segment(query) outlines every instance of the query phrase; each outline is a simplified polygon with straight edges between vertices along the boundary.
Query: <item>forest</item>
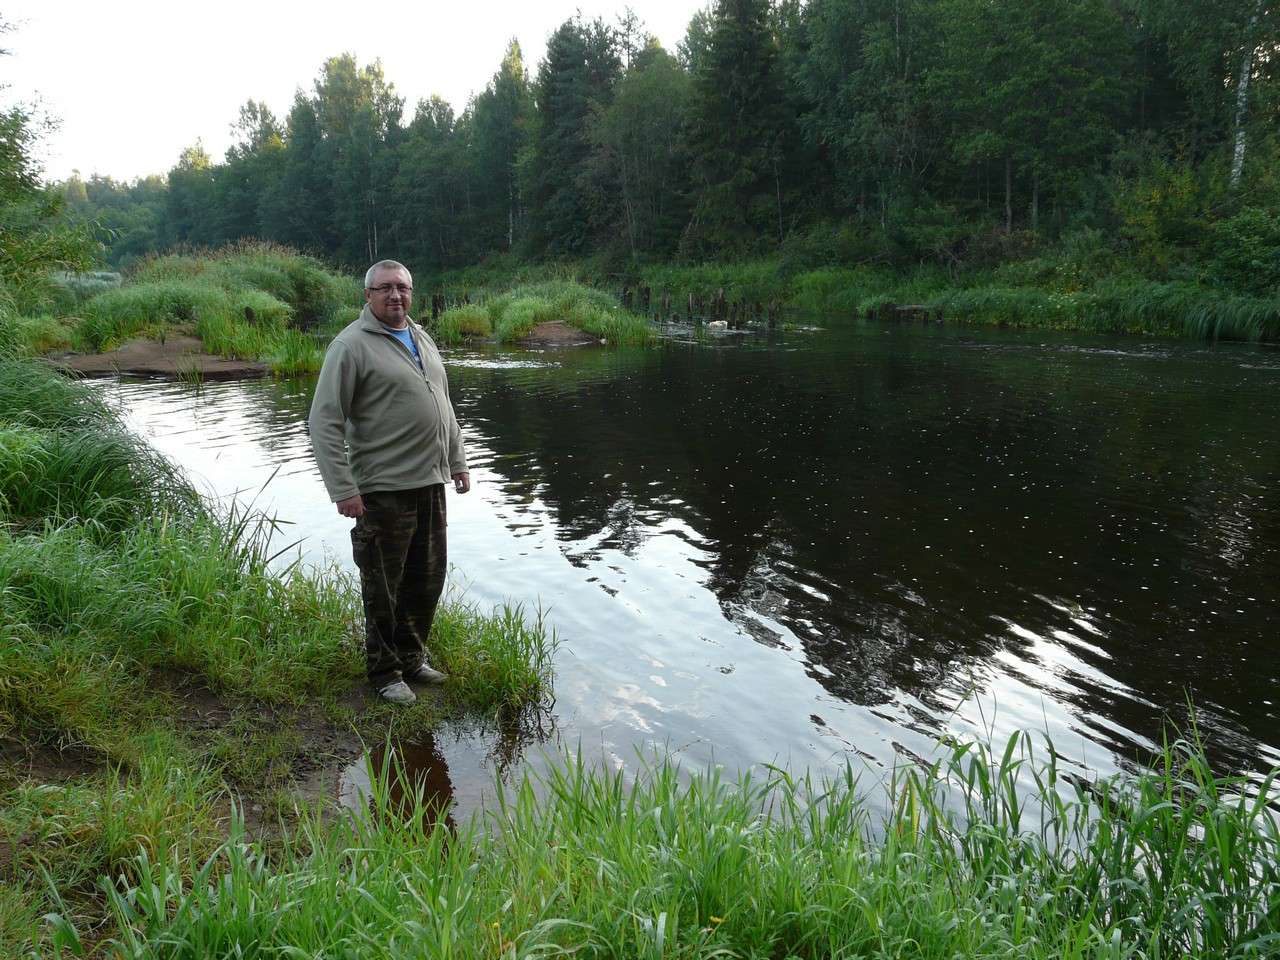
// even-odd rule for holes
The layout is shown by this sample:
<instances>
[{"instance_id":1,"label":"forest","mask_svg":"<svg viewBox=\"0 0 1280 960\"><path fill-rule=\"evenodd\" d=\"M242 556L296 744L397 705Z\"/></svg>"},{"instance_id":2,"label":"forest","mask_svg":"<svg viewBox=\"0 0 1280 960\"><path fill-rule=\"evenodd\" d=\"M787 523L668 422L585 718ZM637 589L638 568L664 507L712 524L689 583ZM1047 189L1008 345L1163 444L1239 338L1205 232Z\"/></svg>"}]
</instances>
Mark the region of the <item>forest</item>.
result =
<instances>
[{"instance_id":1,"label":"forest","mask_svg":"<svg viewBox=\"0 0 1280 960\"><path fill-rule=\"evenodd\" d=\"M98 176L57 184L68 217L95 230L113 267L173 246L212 247L249 237L278 242L349 267L391 254L434 276L478 264L577 263L594 279L628 274L643 266L771 261L778 277L829 266L938 271L954 284L1002 268L1018 275L996 279L1071 291L1103 275L1271 300L1280 281L1280 198L1277 3L1262 0L719 0L694 16L675 52L664 49L630 11L615 23L570 17L548 37L545 59L532 68L513 39L487 86L458 113L438 96L409 107L379 65L334 55L280 117L267 103L248 101L234 124L238 142L220 159L192 144L167 173L122 183Z\"/></svg>"}]
</instances>

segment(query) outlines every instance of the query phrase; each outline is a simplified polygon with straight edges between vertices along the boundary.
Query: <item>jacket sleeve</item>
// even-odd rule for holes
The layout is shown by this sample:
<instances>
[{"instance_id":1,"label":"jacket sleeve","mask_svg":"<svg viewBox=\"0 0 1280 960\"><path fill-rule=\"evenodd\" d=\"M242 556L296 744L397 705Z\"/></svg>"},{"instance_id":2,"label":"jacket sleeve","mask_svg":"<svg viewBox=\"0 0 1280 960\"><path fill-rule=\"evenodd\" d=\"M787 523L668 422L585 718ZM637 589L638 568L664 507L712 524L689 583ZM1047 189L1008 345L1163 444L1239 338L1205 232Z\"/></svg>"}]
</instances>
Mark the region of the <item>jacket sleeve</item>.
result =
<instances>
[{"instance_id":1,"label":"jacket sleeve","mask_svg":"<svg viewBox=\"0 0 1280 960\"><path fill-rule=\"evenodd\" d=\"M308 423L316 463L331 500L337 502L355 496L359 492L346 455L345 426L349 416L355 383L355 369L349 352L341 341L335 340L330 344L323 362L309 414Z\"/></svg>"},{"instance_id":2,"label":"jacket sleeve","mask_svg":"<svg viewBox=\"0 0 1280 960\"><path fill-rule=\"evenodd\" d=\"M448 431L449 445L449 459L451 475L468 471L462 439L461 430L453 410L451 398L449 404L449 413L450 419Z\"/></svg>"},{"instance_id":3,"label":"jacket sleeve","mask_svg":"<svg viewBox=\"0 0 1280 960\"><path fill-rule=\"evenodd\" d=\"M425 341L429 344L440 364L444 397L447 401L449 421L447 425L448 458L451 476L468 471L461 431L454 410L449 389L447 373L443 366L443 359L434 340L425 331L419 328Z\"/></svg>"}]
</instances>

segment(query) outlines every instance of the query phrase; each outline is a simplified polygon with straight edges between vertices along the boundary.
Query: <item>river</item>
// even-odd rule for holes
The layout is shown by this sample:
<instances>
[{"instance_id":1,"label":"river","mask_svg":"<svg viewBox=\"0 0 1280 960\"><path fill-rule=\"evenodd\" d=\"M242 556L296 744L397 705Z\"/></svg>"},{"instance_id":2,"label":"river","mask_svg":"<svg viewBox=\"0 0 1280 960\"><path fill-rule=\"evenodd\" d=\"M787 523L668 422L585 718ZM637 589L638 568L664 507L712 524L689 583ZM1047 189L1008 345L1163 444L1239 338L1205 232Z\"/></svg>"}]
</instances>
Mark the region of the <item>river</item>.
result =
<instances>
[{"instance_id":1,"label":"river","mask_svg":"<svg viewBox=\"0 0 1280 960\"><path fill-rule=\"evenodd\" d=\"M629 768L656 748L694 768L714 762L733 770L769 763L827 773L849 763L873 778L911 757L928 757L941 734L1003 738L1018 727L1046 733L1069 765L1103 774L1130 765L1159 743L1166 721L1185 725L1190 701L1216 764L1253 775L1280 762L1280 429L1280 350L1257 345L1181 343L818 320L784 333L693 337L677 330L656 350L460 348L444 354L471 461L473 493L449 498L453 591L485 607L509 600L542 612L558 636L554 705L523 735L543 748L462 723L437 737L431 753L448 765L460 803L477 803L494 777L545 762L546 747L577 749ZM325 497L304 430L311 381L204 384L119 382L103 387L133 425L216 496L240 495L285 521L308 561L350 565L348 527Z\"/></svg>"}]
</instances>

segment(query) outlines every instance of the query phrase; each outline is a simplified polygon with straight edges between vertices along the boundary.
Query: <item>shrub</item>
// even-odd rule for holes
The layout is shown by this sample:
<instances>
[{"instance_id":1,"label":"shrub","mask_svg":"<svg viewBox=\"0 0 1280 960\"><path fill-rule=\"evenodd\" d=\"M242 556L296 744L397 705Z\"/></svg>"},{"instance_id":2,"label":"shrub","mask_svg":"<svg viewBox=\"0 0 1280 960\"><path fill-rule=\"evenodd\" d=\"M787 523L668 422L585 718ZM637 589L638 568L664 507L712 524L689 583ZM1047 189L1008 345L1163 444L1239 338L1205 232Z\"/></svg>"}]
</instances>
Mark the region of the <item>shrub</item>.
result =
<instances>
[{"instance_id":1,"label":"shrub","mask_svg":"<svg viewBox=\"0 0 1280 960\"><path fill-rule=\"evenodd\" d=\"M1247 292L1259 295L1280 295L1280 215L1276 211L1257 207L1249 207L1232 217L1214 224L1210 230L1210 252L1209 275L1211 280L1224 282Z\"/></svg>"}]
</instances>

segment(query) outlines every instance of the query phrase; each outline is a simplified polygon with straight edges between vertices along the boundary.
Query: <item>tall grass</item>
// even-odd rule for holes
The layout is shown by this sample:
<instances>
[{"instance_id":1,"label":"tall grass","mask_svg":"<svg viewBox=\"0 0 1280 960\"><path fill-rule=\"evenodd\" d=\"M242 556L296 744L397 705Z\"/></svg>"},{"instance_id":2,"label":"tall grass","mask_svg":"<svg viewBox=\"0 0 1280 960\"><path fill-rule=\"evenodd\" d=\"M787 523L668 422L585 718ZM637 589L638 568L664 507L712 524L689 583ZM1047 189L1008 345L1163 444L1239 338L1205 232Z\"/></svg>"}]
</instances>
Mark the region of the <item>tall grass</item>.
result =
<instances>
[{"instance_id":1,"label":"tall grass","mask_svg":"<svg viewBox=\"0 0 1280 960\"><path fill-rule=\"evenodd\" d=\"M154 257L136 265L123 286L105 290L82 305L78 336L83 345L92 350L110 350L126 340L138 336L163 339L175 328L195 332L210 352L235 359L264 361L279 377L317 371L324 357L321 346L299 328L330 329L359 310L359 282L337 277L309 258L269 244L243 244L212 252Z\"/></svg>"},{"instance_id":2,"label":"tall grass","mask_svg":"<svg viewBox=\"0 0 1280 960\"><path fill-rule=\"evenodd\" d=\"M437 614L429 643L432 663L451 676L449 691L455 698L468 705L487 707L497 704L515 709L542 702L549 698L552 679L552 659L557 642L540 612L532 621L527 620L520 605L506 604L487 614L471 603L454 600L445 604Z\"/></svg>"},{"instance_id":3,"label":"tall grass","mask_svg":"<svg viewBox=\"0 0 1280 960\"><path fill-rule=\"evenodd\" d=\"M490 336L493 331L489 312L485 307L475 304L467 304L443 311L434 323L431 331L437 342L448 345L459 343L468 338Z\"/></svg>"},{"instance_id":4,"label":"tall grass","mask_svg":"<svg viewBox=\"0 0 1280 960\"><path fill-rule=\"evenodd\" d=\"M115 423L117 418L90 387L61 375L49 367L32 361L6 356L0 351L0 422L46 428L73 427L106 427Z\"/></svg>"},{"instance_id":5,"label":"tall grass","mask_svg":"<svg viewBox=\"0 0 1280 960\"><path fill-rule=\"evenodd\" d=\"M1215 777L1196 742L1170 742L1151 770L1128 779L1071 786L1048 759L1038 759L1027 736L1017 734L1000 753L978 744L954 745L932 767L902 772L891 785L884 820L873 818L851 774L826 783L784 774L726 782L716 769L685 777L669 759L651 762L630 785L624 775L568 757L542 780L499 791L496 809L455 836L421 796L408 816L390 788L389 763L374 783L372 810L332 824L312 816L271 860L235 834L210 860L141 854L109 890L120 955L149 957L414 956L795 957L1265 957L1280 943L1280 839L1273 814L1234 779Z\"/></svg>"},{"instance_id":6,"label":"tall grass","mask_svg":"<svg viewBox=\"0 0 1280 960\"><path fill-rule=\"evenodd\" d=\"M559 321L578 328L618 346L648 345L656 341L656 335L645 318L624 310L612 294L571 281L553 280L521 286L488 300L486 306L496 340L507 342L525 338L539 324Z\"/></svg>"},{"instance_id":7,"label":"tall grass","mask_svg":"<svg viewBox=\"0 0 1280 960\"><path fill-rule=\"evenodd\" d=\"M120 430L85 429L76 431L44 430L27 427L0 427L0 520L28 525L69 519L93 521L113 530L122 529L158 511L187 507L195 503L195 495L168 462L137 438Z\"/></svg>"}]
</instances>

